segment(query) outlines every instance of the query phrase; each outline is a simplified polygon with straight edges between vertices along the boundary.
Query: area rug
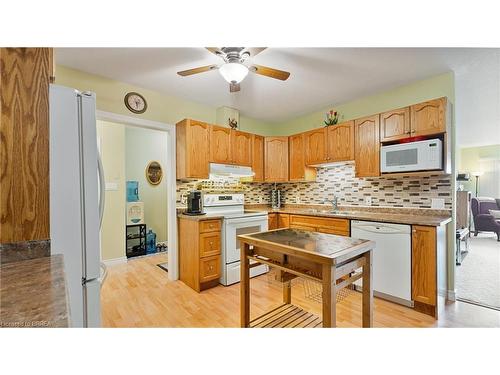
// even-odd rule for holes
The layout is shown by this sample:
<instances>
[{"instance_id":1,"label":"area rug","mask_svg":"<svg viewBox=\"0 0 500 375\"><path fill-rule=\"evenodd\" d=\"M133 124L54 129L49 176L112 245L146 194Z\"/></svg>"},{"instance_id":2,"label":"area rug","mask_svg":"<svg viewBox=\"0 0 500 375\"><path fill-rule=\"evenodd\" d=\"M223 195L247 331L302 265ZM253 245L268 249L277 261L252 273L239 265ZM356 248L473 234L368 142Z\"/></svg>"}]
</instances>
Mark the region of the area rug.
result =
<instances>
[{"instance_id":1,"label":"area rug","mask_svg":"<svg viewBox=\"0 0 500 375\"><path fill-rule=\"evenodd\" d=\"M490 307L500 310L500 245L495 234L481 233L476 237L472 237L470 241L469 251L467 255L463 260L462 265L456 267L456 282L457 298Z\"/></svg>"}]
</instances>

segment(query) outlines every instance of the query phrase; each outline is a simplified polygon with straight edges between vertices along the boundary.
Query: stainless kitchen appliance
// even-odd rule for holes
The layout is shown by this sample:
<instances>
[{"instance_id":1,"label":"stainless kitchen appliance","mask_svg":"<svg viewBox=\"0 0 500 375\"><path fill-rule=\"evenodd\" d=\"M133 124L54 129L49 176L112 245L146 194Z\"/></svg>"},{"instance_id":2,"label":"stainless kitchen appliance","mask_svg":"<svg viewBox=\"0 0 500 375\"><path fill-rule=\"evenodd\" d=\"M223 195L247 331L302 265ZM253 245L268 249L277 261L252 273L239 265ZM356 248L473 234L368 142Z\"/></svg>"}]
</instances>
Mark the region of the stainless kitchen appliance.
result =
<instances>
[{"instance_id":1,"label":"stainless kitchen appliance","mask_svg":"<svg viewBox=\"0 0 500 375\"><path fill-rule=\"evenodd\" d=\"M408 172L430 170L440 170L443 166L443 148L441 139L431 139L420 141L381 146L381 172Z\"/></svg>"},{"instance_id":2,"label":"stainless kitchen appliance","mask_svg":"<svg viewBox=\"0 0 500 375\"><path fill-rule=\"evenodd\" d=\"M268 216L266 211L250 211L244 209L244 194L205 194L203 198L204 210L208 215L219 215L223 216L222 234L221 274L220 283L227 286L236 283L240 281L240 242L237 238L238 235L260 232L268 230ZM252 277L268 272L269 269L267 265L260 265L255 267L251 268L250 275Z\"/></svg>"}]
</instances>

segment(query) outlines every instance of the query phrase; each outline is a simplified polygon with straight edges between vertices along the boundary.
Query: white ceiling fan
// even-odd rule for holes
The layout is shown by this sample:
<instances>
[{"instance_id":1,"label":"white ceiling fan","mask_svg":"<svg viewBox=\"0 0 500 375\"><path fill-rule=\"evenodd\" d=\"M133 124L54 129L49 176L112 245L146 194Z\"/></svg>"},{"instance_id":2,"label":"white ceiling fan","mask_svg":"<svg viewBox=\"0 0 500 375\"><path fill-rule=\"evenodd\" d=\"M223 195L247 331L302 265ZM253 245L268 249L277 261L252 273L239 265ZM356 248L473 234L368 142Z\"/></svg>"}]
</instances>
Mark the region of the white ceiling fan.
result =
<instances>
[{"instance_id":1,"label":"white ceiling fan","mask_svg":"<svg viewBox=\"0 0 500 375\"><path fill-rule=\"evenodd\" d=\"M254 57L268 47L206 47L210 52L222 58L225 62L221 65L210 65L177 72L180 76L187 76L213 70L218 70L223 77L230 85L230 92L235 92L240 91L240 83L247 75L249 71L261 75L284 81L289 77L290 73L285 71L254 64L247 66L245 63L249 57Z\"/></svg>"}]
</instances>

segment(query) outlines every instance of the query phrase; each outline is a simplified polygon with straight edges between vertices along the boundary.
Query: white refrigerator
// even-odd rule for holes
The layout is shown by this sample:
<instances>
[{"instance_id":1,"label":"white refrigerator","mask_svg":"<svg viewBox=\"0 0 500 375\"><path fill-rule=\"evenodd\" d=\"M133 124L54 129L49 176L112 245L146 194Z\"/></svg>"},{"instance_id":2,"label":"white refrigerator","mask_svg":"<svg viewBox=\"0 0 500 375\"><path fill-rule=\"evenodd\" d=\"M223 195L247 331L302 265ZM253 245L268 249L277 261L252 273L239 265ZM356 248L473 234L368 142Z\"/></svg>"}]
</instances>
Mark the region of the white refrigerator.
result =
<instances>
[{"instance_id":1,"label":"white refrigerator","mask_svg":"<svg viewBox=\"0 0 500 375\"><path fill-rule=\"evenodd\" d=\"M104 206L103 181L103 174L97 147L95 94L80 92L74 89L51 84L49 97L50 113L50 233L52 254L63 254L69 302L71 327L100 327L100 288L101 284L100 239L100 225Z\"/></svg>"}]
</instances>

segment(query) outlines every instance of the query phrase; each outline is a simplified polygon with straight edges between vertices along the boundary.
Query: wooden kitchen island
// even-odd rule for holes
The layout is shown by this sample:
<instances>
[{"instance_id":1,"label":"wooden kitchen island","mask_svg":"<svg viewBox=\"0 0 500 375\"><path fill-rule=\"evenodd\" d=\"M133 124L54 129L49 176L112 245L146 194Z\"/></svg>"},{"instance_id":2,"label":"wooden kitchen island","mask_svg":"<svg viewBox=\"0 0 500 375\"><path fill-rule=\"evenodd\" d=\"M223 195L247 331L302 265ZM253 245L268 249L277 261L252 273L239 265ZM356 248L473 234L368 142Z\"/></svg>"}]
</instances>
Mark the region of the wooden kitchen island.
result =
<instances>
[{"instance_id":1,"label":"wooden kitchen island","mask_svg":"<svg viewBox=\"0 0 500 375\"><path fill-rule=\"evenodd\" d=\"M372 327L373 319L372 252L376 244L372 241L294 229L281 229L238 236L241 244L241 271L240 294L241 327L262 327L269 326L292 327L298 326L307 327L336 327L336 304L338 292L362 277L363 284L362 309L362 327ZM266 264L280 271L280 280L283 284L283 305L257 318L250 321L250 268L260 264ZM290 281L297 276L322 284L322 319L291 304L291 294ZM361 268L363 272L355 272ZM257 262L251 264L251 260Z\"/></svg>"}]
</instances>

